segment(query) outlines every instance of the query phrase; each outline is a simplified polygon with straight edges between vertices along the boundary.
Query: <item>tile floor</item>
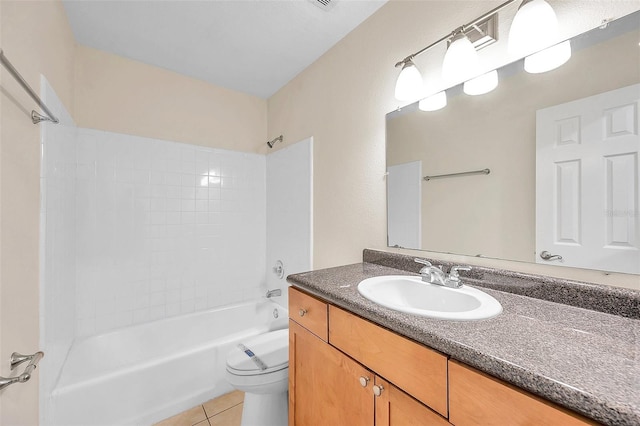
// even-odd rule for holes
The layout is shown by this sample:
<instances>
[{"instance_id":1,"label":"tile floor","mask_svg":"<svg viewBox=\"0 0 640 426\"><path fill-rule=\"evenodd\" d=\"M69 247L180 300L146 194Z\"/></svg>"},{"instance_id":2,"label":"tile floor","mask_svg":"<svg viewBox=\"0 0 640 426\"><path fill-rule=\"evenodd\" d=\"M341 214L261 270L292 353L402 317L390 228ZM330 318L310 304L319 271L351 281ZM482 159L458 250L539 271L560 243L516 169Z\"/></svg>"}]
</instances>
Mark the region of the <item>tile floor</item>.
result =
<instances>
[{"instance_id":1,"label":"tile floor","mask_svg":"<svg viewBox=\"0 0 640 426\"><path fill-rule=\"evenodd\" d=\"M211 400L201 405L192 408L184 412L155 424L155 426L240 426L244 396L244 392L235 391Z\"/></svg>"}]
</instances>

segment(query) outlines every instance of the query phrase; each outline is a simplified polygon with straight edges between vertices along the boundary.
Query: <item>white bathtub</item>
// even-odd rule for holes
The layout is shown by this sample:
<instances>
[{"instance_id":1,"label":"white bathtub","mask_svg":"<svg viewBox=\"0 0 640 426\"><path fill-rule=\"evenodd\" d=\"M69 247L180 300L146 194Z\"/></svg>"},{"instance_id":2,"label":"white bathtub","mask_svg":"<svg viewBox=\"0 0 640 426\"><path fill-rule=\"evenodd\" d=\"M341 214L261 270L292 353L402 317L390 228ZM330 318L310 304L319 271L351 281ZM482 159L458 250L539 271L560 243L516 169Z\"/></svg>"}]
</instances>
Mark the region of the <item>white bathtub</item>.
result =
<instances>
[{"instance_id":1,"label":"white bathtub","mask_svg":"<svg viewBox=\"0 0 640 426\"><path fill-rule=\"evenodd\" d=\"M264 299L257 302L245 303L134 326L81 340L72 346L56 386L50 397L45 422L50 425L145 425L161 420L232 390L224 378L226 354L231 347L250 336L287 327L287 310L273 302Z\"/></svg>"}]
</instances>

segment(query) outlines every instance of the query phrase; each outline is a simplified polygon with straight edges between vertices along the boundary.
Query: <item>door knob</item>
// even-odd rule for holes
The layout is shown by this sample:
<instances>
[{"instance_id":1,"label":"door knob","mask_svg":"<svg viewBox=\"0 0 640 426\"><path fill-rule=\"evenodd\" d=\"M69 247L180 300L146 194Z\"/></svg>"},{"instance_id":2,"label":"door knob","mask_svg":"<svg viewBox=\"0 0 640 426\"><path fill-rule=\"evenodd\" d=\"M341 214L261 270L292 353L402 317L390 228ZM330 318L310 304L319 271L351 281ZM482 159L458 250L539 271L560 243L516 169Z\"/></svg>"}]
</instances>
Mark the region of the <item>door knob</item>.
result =
<instances>
[{"instance_id":1,"label":"door knob","mask_svg":"<svg viewBox=\"0 0 640 426\"><path fill-rule=\"evenodd\" d=\"M359 379L359 381L362 387L366 387L370 379L367 377L361 376Z\"/></svg>"},{"instance_id":2,"label":"door knob","mask_svg":"<svg viewBox=\"0 0 640 426\"><path fill-rule=\"evenodd\" d=\"M547 251L543 251L540 253L540 257L544 260L549 261L557 260L560 261L563 259L561 255L554 255Z\"/></svg>"},{"instance_id":3,"label":"door knob","mask_svg":"<svg viewBox=\"0 0 640 426\"><path fill-rule=\"evenodd\" d=\"M385 388L381 385L374 385L372 389L375 396L377 397L381 396L382 393L384 389Z\"/></svg>"},{"instance_id":4,"label":"door knob","mask_svg":"<svg viewBox=\"0 0 640 426\"><path fill-rule=\"evenodd\" d=\"M302 308L299 310L299 314L302 318L307 312L307 310Z\"/></svg>"}]
</instances>

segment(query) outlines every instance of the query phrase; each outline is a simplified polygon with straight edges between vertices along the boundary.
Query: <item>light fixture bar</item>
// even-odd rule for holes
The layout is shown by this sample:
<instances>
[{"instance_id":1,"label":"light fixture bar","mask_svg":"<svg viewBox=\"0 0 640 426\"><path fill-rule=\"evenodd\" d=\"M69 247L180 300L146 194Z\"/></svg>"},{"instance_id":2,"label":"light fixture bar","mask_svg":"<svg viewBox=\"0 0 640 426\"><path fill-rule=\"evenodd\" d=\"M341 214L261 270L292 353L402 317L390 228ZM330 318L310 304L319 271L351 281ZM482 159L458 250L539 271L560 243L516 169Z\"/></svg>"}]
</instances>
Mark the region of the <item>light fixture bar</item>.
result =
<instances>
[{"instance_id":1,"label":"light fixture bar","mask_svg":"<svg viewBox=\"0 0 640 426\"><path fill-rule=\"evenodd\" d=\"M466 34L469 39L476 50L479 50L496 42L498 37L497 20L497 15L493 14L488 18L478 23L471 26L466 29Z\"/></svg>"},{"instance_id":2,"label":"light fixture bar","mask_svg":"<svg viewBox=\"0 0 640 426\"><path fill-rule=\"evenodd\" d=\"M395 67L399 67L403 66L406 62L410 61L416 56L430 49L441 42L447 40L450 36L451 38L451 34L449 34L445 36L436 41L420 50L408 56L395 64Z\"/></svg>"},{"instance_id":3,"label":"light fixture bar","mask_svg":"<svg viewBox=\"0 0 640 426\"><path fill-rule=\"evenodd\" d=\"M479 17L468 23L458 28L452 33L445 36L416 52L408 56L395 64L395 67L401 67L407 62L411 60L418 55L430 49L436 45L450 38L455 33L460 31L465 32L470 28L486 20L507 6L516 1L517 0L508 0L508 1L485 13Z\"/></svg>"}]
</instances>

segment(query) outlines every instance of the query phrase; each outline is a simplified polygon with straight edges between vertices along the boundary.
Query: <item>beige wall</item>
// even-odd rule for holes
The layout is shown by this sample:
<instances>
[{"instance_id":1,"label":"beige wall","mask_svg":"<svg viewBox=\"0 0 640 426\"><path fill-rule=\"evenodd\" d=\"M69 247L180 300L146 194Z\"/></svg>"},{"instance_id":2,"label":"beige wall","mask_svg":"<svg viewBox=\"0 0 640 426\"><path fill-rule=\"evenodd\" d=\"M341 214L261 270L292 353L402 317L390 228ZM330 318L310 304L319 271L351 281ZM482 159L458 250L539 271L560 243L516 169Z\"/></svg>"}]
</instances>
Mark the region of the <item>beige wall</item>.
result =
<instances>
[{"instance_id":1,"label":"beige wall","mask_svg":"<svg viewBox=\"0 0 640 426\"><path fill-rule=\"evenodd\" d=\"M534 75L522 72L502 79L498 88L486 96L470 97L462 94L451 97L446 108L430 113L408 108L392 115L387 121L387 165L395 165L418 160L422 163L424 176L490 168L491 175L431 181L422 185L422 248L436 251L535 262L535 182L536 110L631 85L640 82L640 52L637 48L640 32L632 31L608 41L575 52L568 63L554 71L541 75Z\"/></svg>"},{"instance_id":2,"label":"beige wall","mask_svg":"<svg viewBox=\"0 0 640 426\"><path fill-rule=\"evenodd\" d=\"M32 353L39 349L39 234L40 126L32 124L29 116L31 109L37 109L33 102L3 68L1 77L0 156L0 311L0 375L9 377L9 357L12 352ZM47 77L68 109L73 112L73 70L75 43L61 3L45 1L35 2L2 0L0 4L2 48L9 59L33 88L39 93L41 72ZM37 372L29 383L10 386L0 392L1 425L23 424L34 425L38 423L38 376Z\"/></svg>"},{"instance_id":3,"label":"beige wall","mask_svg":"<svg viewBox=\"0 0 640 426\"><path fill-rule=\"evenodd\" d=\"M400 59L501 3L493 1L391 1L269 99L269 136L284 134L288 142L314 136L314 268L320 268L360 261L362 249L366 247L386 250L385 163L385 114L399 106L393 98L394 85L398 72L392 65ZM587 2L575 0L552 3L559 8L559 21L570 21L570 36L597 26L603 18L620 16L640 8L640 3L618 1ZM444 256L462 262L491 265L624 286L638 286L637 277L526 264L460 257ZM497 44L494 51L499 52L505 47ZM509 62L503 56L499 65ZM423 68L423 75L434 71ZM410 252L424 257L425 252ZM441 64L441 56L434 63Z\"/></svg>"},{"instance_id":4,"label":"beige wall","mask_svg":"<svg viewBox=\"0 0 640 426\"><path fill-rule=\"evenodd\" d=\"M78 46L76 58L76 87L75 96L76 112L74 117L78 126L127 134L240 151L266 153L267 103L264 99L226 89L163 69L87 47Z\"/></svg>"}]
</instances>

